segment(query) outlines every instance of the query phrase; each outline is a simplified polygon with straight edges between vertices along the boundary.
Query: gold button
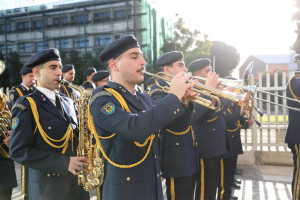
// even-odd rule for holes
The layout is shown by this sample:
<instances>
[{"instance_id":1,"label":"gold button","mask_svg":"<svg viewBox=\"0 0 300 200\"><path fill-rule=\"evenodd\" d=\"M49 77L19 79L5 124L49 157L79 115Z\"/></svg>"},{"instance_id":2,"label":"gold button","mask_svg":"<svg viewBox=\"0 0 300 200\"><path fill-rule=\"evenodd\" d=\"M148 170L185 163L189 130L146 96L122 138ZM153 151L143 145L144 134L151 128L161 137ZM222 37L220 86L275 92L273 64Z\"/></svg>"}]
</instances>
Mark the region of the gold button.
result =
<instances>
[{"instance_id":1,"label":"gold button","mask_svg":"<svg viewBox=\"0 0 300 200\"><path fill-rule=\"evenodd\" d=\"M127 177L127 181L130 181L130 177Z\"/></svg>"},{"instance_id":2,"label":"gold button","mask_svg":"<svg viewBox=\"0 0 300 200\"><path fill-rule=\"evenodd\" d=\"M48 177L50 177L50 174L47 174Z\"/></svg>"},{"instance_id":3,"label":"gold button","mask_svg":"<svg viewBox=\"0 0 300 200\"><path fill-rule=\"evenodd\" d=\"M155 156L155 160L157 158L156 154Z\"/></svg>"},{"instance_id":4,"label":"gold button","mask_svg":"<svg viewBox=\"0 0 300 200\"><path fill-rule=\"evenodd\" d=\"M53 174L54 177L56 174Z\"/></svg>"},{"instance_id":5,"label":"gold button","mask_svg":"<svg viewBox=\"0 0 300 200\"><path fill-rule=\"evenodd\" d=\"M211 129L214 131L215 131L215 128Z\"/></svg>"},{"instance_id":6,"label":"gold button","mask_svg":"<svg viewBox=\"0 0 300 200\"><path fill-rule=\"evenodd\" d=\"M174 111L174 115L176 115L176 111Z\"/></svg>"},{"instance_id":7,"label":"gold button","mask_svg":"<svg viewBox=\"0 0 300 200\"><path fill-rule=\"evenodd\" d=\"M197 145L197 141L195 144Z\"/></svg>"},{"instance_id":8,"label":"gold button","mask_svg":"<svg viewBox=\"0 0 300 200\"><path fill-rule=\"evenodd\" d=\"M179 146L179 143L177 141L176 146Z\"/></svg>"},{"instance_id":9,"label":"gold button","mask_svg":"<svg viewBox=\"0 0 300 200\"><path fill-rule=\"evenodd\" d=\"M157 178L159 178L160 177L158 172L157 174Z\"/></svg>"},{"instance_id":10,"label":"gold button","mask_svg":"<svg viewBox=\"0 0 300 200\"><path fill-rule=\"evenodd\" d=\"M123 90L121 91L125 93L127 91L125 89L121 89Z\"/></svg>"},{"instance_id":11,"label":"gold button","mask_svg":"<svg viewBox=\"0 0 300 200\"><path fill-rule=\"evenodd\" d=\"M179 108L178 107L177 112L179 112Z\"/></svg>"},{"instance_id":12,"label":"gold button","mask_svg":"<svg viewBox=\"0 0 300 200\"><path fill-rule=\"evenodd\" d=\"M60 176L60 174L57 174L57 176Z\"/></svg>"},{"instance_id":13,"label":"gold button","mask_svg":"<svg viewBox=\"0 0 300 200\"><path fill-rule=\"evenodd\" d=\"M233 134L232 137L233 138L234 138Z\"/></svg>"},{"instance_id":14,"label":"gold button","mask_svg":"<svg viewBox=\"0 0 300 200\"><path fill-rule=\"evenodd\" d=\"M50 125L48 128L50 131L52 129Z\"/></svg>"}]
</instances>

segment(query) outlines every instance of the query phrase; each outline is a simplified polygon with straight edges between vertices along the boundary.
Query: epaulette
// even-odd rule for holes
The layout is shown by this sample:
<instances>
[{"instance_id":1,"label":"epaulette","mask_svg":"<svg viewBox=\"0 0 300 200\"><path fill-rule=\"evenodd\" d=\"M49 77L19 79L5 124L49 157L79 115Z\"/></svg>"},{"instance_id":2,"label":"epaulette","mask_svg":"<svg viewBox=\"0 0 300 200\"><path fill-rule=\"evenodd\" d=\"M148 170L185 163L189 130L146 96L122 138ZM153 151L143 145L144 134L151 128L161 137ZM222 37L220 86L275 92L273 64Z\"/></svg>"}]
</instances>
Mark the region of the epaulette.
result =
<instances>
[{"instance_id":1,"label":"epaulette","mask_svg":"<svg viewBox=\"0 0 300 200\"><path fill-rule=\"evenodd\" d=\"M23 105L19 103L15 103L12 108L13 111L15 108L20 108L22 110L26 110L26 107Z\"/></svg>"},{"instance_id":2,"label":"epaulette","mask_svg":"<svg viewBox=\"0 0 300 200\"><path fill-rule=\"evenodd\" d=\"M95 100L95 99L101 96L112 96L112 93L107 91L100 91L98 92L92 96L89 102L90 106Z\"/></svg>"}]
</instances>

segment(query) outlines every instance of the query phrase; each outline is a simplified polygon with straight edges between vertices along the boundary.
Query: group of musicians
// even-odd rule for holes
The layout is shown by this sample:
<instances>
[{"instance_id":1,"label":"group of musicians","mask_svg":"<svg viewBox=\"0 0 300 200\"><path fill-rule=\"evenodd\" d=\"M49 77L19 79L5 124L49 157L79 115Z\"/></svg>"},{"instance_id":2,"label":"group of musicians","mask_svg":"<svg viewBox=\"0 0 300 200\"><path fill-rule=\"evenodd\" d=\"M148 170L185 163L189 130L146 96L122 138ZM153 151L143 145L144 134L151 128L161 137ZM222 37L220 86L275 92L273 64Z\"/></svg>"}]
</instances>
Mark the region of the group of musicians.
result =
<instances>
[{"instance_id":1,"label":"group of musicians","mask_svg":"<svg viewBox=\"0 0 300 200\"><path fill-rule=\"evenodd\" d=\"M105 176L101 191L101 198L105 200L134 200L144 199L148 200L163 199L162 178L166 180L166 192L168 200L192 199L209 200L230 200L238 198L232 196L231 187L233 183L238 154L243 153L240 135L241 128L249 128L253 123L253 117L246 119L239 106L224 98L217 102L204 93L192 89L199 84L222 91L226 90L233 92L234 88L224 88L217 73L213 72L208 58L196 59L186 67L183 52L175 51L164 53L155 64L164 75L154 83L153 77L146 82L151 84L146 94L138 91L136 86L144 81L145 60L139 44L134 36L126 35L110 43L104 48L99 57L102 62L106 64L107 70L98 71L94 68L85 69L84 75L87 79L82 85L91 95L89 103L92 125L97 134L96 142L103 150L105 161ZM86 170L87 159L76 155L78 140L78 115L77 106L73 100L79 98L80 94L70 87L75 77L75 68L71 63L63 66L58 49L45 49L34 54L21 70L22 83L11 89L9 96L10 104L12 104L11 135L6 141L11 159L22 165L22 198L27 199L53 199L57 200L74 199L89 199L89 194L78 184L77 175ZM16 185L16 176L7 175L9 170L14 173L13 161L1 157L0 166L0 199L10 199L12 190ZM291 115L299 115L290 111L290 123L286 140L294 155L295 166L299 166L299 139L296 134L298 118ZM295 167L293 183L293 196L299 194L299 168ZM212 109L193 101L198 97L214 104L220 104L220 109ZM192 79L191 75L207 78L201 83ZM296 98L300 92L296 87L289 94ZM295 77L294 82L299 80Z\"/></svg>"}]
</instances>

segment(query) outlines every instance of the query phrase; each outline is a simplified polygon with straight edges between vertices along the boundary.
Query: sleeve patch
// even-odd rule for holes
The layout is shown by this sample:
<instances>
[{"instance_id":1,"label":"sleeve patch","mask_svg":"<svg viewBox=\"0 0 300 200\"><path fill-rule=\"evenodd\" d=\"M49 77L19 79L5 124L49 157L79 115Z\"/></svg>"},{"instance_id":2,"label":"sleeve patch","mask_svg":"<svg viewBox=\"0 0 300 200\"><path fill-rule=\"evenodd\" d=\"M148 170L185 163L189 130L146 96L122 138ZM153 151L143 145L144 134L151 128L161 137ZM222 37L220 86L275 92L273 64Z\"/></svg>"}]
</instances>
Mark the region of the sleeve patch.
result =
<instances>
[{"instance_id":1,"label":"sleeve patch","mask_svg":"<svg viewBox=\"0 0 300 200\"><path fill-rule=\"evenodd\" d=\"M18 126L19 122L19 118L16 117L12 119L12 128L14 129Z\"/></svg>"},{"instance_id":2,"label":"sleeve patch","mask_svg":"<svg viewBox=\"0 0 300 200\"><path fill-rule=\"evenodd\" d=\"M22 110L26 110L26 107L23 105L19 103L15 103L12 109L13 110L15 108L20 108Z\"/></svg>"},{"instance_id":3,"label":"sleeve patch","mask_svg":"<svg viewBox=\"0 0 300 200\"><path fill-rule=\"evenodd\" d=\"M105 91L101 91L92 96L91 100L90 101L90 106L95 100L95 99L101 96L112 96L112 93Z\"/></svg>"},{"instance_id":4,"label":"sleeve patch","mask_svg":"<svg viewBox=\"0 0 300 200\"><path fill-rule=\"evenodd\" d=\"M115 111L115 105L111 102L110 102L106 104L102 107L101 112L106 115L110 115L114 113Z\"/></svg>"}]
</instances>

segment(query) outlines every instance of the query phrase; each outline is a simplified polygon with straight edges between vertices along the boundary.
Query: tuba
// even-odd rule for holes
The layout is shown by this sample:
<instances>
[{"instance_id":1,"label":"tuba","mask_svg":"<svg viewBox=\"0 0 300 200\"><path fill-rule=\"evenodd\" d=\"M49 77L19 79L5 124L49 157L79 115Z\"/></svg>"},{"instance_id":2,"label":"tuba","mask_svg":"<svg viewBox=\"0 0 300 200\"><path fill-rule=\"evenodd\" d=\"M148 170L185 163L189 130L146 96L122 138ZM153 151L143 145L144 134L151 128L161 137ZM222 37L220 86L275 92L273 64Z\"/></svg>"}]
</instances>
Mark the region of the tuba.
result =
<instances>
[{"instance_id":1,"label":"tuba","mask_svg":"<svg viewBox=\"0 0 300 200\"><path fill-rule=\"evenodd\" d=\"M10 129L11 131L11 113L7 104L7 100L5 95L0 89L0 138L3 139L7 137L8 137L7 133ZM10 158L9 154L8 153L8 148L3 142L0 146L0 155L4 158ZM3 61L0 60L0 75L2 74L5 69L5 65Z\"/></svg>"},{"instance_id":2,"label":"tuba","mask_svg":"<svg viewBox=\"0 0 300 200\"><path fill-rule=\"evenodd\" d=\"M93 140L92 134L88 126L88 93L83 87L69 84L71 85L68 86L80 93L80 97L77 102L78 103L79 119L79 143L77 149L77 156L83 156L87 158L87 166L86 171L81 173L78 177L78 184L83 186L84 190L89 191L94 189L98 187L103 183L104 175L104 160L101 155L100 151L97 146Z\"/></svg>"}]
</instances>

